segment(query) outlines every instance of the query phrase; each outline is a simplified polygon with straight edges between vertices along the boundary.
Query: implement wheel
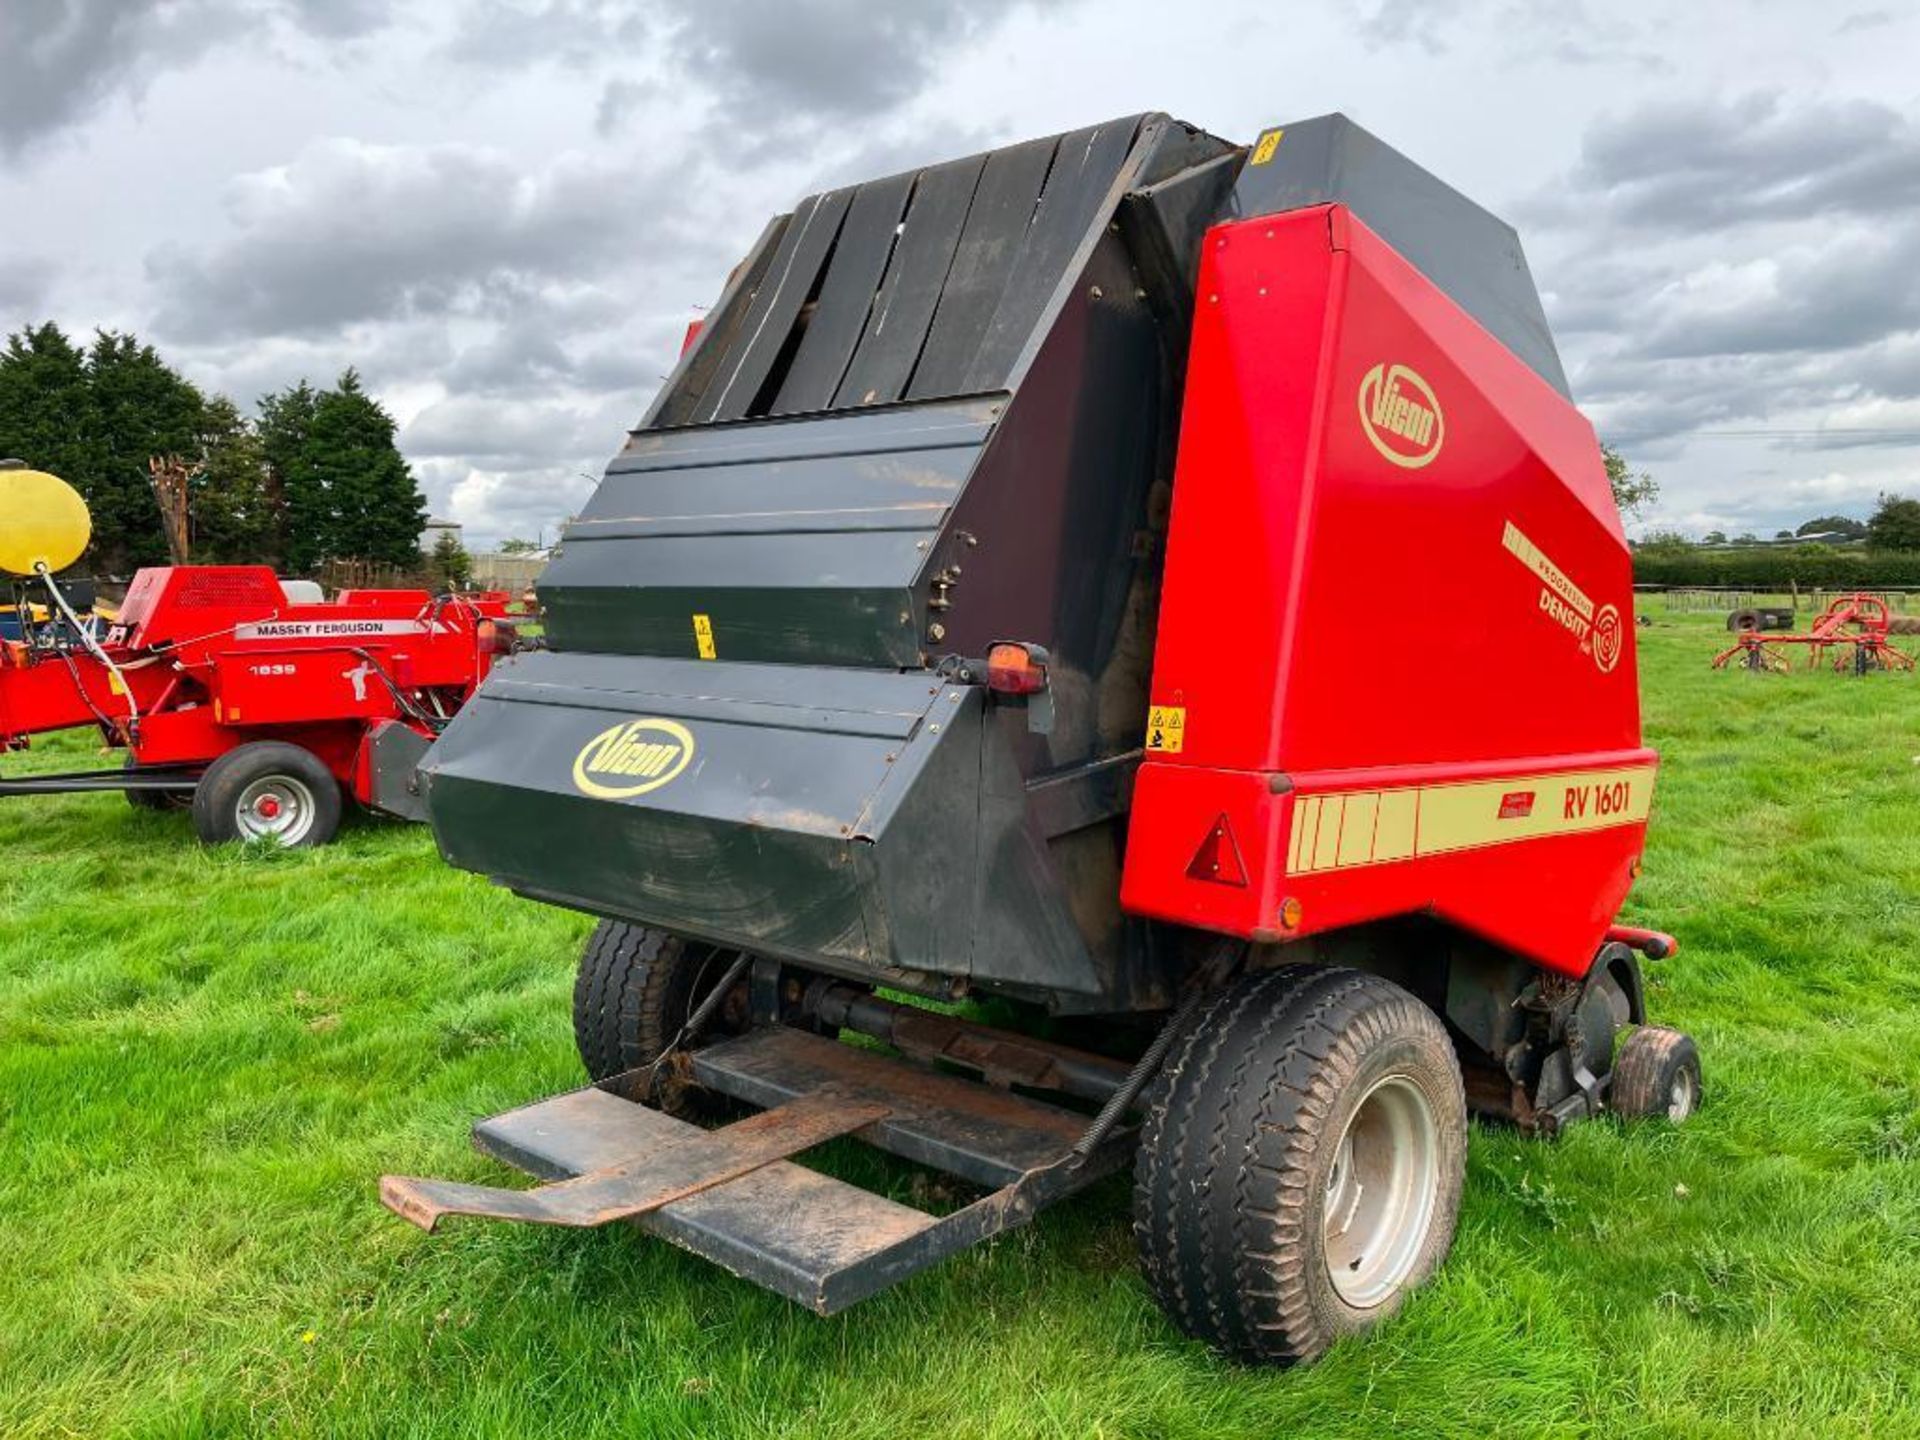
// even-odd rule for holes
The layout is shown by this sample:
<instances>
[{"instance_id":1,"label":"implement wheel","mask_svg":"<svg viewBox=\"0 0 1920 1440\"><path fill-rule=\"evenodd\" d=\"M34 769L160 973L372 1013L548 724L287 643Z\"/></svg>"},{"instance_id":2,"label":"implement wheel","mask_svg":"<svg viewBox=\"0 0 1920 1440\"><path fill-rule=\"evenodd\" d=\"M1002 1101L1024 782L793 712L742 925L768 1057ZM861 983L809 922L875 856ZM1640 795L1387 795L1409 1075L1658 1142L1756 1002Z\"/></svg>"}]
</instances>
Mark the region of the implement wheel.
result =
<instances>
[{"instance_id":1,"label":"implement wheel","mask_svg":"<svg viewBox=\"0 0 1920 1440\"><path fill-rule=\"evenodd\" d=\"M1615 1112L1630 1118L1664 1117L1676 1124L1688 1119L1699 1106L1703 1089L1701 1068L1696 1045L1686 1033L1663 1027L1642 1025L1626 1037L1616 1057L1608 1103Z\"/></svg>"},{"instance_id":2,"label":"implement wheel","mask_svg":"<svg viewBox=\"0 0 1920 1440\"><path fill-rule=\"evenodd\" d=\"M1145 1280L1177 1327L1240 1360L1284 1365L1313 1359L1342 1336L1365 1329L1395 1312L1408 1292L1431 1275L1450 1249L1464 1177L1467 1115L1457 1059L1440 1019L1405 990L1378 977L1342 969L1298 965L1243 978L1202 1009L1179 1036L1149 1097L1135 1173L1134 1224Z\"/></svg>"},{"instance_id":3,"label":"implement wheel","mask_svg":"<svg viewBox=\"0 0 1920 1440\"><path fill-rule=\"evenodd\" d=\"M644 1072L678 1036L694 1010L734 962L738 952L625 922L602 920L589 938L580 959L573 999L573 1017L577 1048L590 1078L597 1083L629 1076L616 1090L632 1100L653 1100L669 1112L682 1113L690 1108L684 1086L676 1084L664 1065L657 1077ZM708 1024L704 1034L737 1033L746 1023L744 983L736 996L727 998Z\"/></svg>"},{"instance_id":4,"label":"implement wheel","mask_svg":"<svg viewBox=\"0 0 1920 1440\"><path fill-rule=\"evenodd\" d=\"M233 841L275 843L292 848L315 847L329 842L339 826L343 803L339 783L318 756L300 746L276 741L247 742L214 760L199 781L191 802L198 837L210 844Z\"/></svg>"}]
</instances>

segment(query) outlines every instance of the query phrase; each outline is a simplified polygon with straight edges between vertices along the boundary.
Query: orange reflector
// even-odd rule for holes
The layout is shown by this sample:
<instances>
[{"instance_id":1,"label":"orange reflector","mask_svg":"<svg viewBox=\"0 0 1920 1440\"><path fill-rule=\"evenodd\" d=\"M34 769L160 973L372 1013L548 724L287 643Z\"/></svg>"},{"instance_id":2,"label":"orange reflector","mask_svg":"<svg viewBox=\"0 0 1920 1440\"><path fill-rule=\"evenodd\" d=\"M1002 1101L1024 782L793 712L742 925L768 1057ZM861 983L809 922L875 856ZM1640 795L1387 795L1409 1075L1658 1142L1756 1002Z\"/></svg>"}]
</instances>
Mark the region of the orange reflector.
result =
<instances>
[{"instance_id":1,"label":"orange reflector","mask_svg":"<svg viewBox=\"0 0 1920 1440\"><path fill-rule=\"evenodd\" d=\"M998 693L1018 695L1036 694L1047 687L1047 667L1033 652L1033 647L1020 643L1007 642L993 644L987 654L987 685Z\"/></svg>"},{"instance_id":2,"label":"orange reflector","mask_svg":"<svg viewBox=\"0 0 1920 1440\"><path fill-rule=\"evenodd\" d=\"M1226 815L1221 813L1196 853L1186 872L1189 878L1243 888L1248 884L1247 875Z\"/></svg>"},{"instance_id":3,"label":"orange reflector","mask_svg":"<svg viewBox=\"0 0 1920 1440\"><path fill-rule=\"evenodd\" d=\"M1303 915L1303 905L1297 897L1286 897L1281 903L1278 916L1281 929L1291 931L1299 928Z\"/></svg>"}]
</instances>

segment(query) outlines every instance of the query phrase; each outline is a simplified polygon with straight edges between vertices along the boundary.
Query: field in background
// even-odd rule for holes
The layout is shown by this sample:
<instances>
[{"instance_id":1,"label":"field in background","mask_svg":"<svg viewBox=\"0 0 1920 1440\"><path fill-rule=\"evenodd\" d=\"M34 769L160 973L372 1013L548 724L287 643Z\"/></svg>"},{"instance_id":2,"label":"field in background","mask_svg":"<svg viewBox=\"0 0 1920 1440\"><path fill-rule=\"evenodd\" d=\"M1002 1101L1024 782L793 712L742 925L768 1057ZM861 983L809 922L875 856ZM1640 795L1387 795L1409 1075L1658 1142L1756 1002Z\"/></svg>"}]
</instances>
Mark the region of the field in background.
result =
<instances>
[{"instance_id":1,"label":"field in background","mask_svg":"<svg viewBox=\"0 0 1920 1440\"><path fill-rule=\"evenodd\" d=\"M1640 634L1649 736L1666 754L1646 871L1627 917L1678 932L1684 953L1652 970L1655 1018L1694 1031L1707 1064L1707 1108L1685 1129L1588 1123L1552 1145L1476 1128L1459 1244L1447 1269L1385 1330L1295 1374L1237 1371L1174 1336L1135 1279L1123 1179L832 1321L819 1320L629 1230L580 1233L456 1222L429 1239L377 1206L382 1170L501 1179L464 1141L471 1119L578 1084L567 1004L583 919L518 900L440 865L424 830L363 823L311 855L200 850L183 817L136 814L114 796L0 803L0 1434L620 1435L1063 1436L1920 1435L1920 740L1920 678L1709 673L1724 632L1711 615L1667 619ZM60 767L85 756L78 740L5 763ZM861 1155L861 1179L907 1187L908 1168Z\"/></svg>"}]
</instances>

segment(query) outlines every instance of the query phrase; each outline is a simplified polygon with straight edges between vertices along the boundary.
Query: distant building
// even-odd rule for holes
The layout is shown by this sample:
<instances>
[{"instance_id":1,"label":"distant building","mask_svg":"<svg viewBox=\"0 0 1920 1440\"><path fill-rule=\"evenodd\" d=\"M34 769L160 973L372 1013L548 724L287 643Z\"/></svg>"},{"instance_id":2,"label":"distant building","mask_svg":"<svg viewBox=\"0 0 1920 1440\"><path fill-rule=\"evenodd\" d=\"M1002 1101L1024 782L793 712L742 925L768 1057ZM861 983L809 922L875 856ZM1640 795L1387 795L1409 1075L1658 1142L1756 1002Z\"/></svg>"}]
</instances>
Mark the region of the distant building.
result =
<instances>
[{"instance_id":1,"label":"distant building","mask_svg":"<svg viewBox=\"0 0 1920 1440\"><path fill-rule=\"evenodd\" d=\"M433 553L443 534L451 534L456 542L461 542L463 528L461 523L444 519L428 518L420 538L420 549L423 554Z\"/></svg>"},{"instance_id":2,"label":"distant building","mask_svg":"<svg viewBox=\"0 0 1920 1440\"><path fill-rule=\"evenodd\" d=\"M545 568L549 558L547 549L509 554L486 552L472 555L471 584L478 589L518 591L531 586Z\"/></svg>"}]
</instances>

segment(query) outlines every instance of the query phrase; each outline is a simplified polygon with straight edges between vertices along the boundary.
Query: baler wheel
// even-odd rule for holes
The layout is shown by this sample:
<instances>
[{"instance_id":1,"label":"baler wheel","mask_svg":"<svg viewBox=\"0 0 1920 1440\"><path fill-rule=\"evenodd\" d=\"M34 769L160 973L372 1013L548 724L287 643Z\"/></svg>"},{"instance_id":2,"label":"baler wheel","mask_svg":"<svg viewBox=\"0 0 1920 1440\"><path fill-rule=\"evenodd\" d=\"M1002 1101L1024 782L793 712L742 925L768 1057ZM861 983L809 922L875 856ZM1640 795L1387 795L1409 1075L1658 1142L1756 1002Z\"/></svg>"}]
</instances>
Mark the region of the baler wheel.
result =
<instances>
[{"instance_id":1,"label":"baler wheel","mask_svg":"<svg viewBox=\"0 0 1920 1440\"><path fill-rule=\"evenodd\" d=\"M324 762L301 746L275 741L258 741L241 745L214 760L199 781L190 804L199 838L206 843L271 841L292 848L317 847L332 839L340 822L343 804L339 783Z\"/></svg>"},{"instance_id":2,"label":"baler wheel","mask_svg":"<svg viewBox=\"0 0 1920 1440\"><path fill-rule=\"evenodd\" d=\"M1242 1361L1287 1364L1313 1359L1341 1336L1368 1328L1397 1310L1407 1292L1430 1276L1450 1249L1464 1177L1467 1126L1463 1087L1453 1047L1438 1016L1408 992L1374 975L1329 967L1293 966L1244 978L1220 994L1187 1024L1149 1096L1135 1172L1134 1224L1145 1277L1158 1302L1181 1330Z\"/></svg>"},{"instance_id":3,"label":"baler wheel","mask_svg":"<svg viewBox=\"0 0 1920 1440\"><path fill-rule=\"evenodd\" d=\"M1685 1033L1664 1027L1642 1025L1624 1040L1616 1057L1608 1103L1619 1114L1633 1118L1664 1117L1676 1124L1688 1119L1698 1108L1703 1091L1701 1067L1695 1042Z\"/></svg>"},{"instance_id":4,"label":"baler wheel","mask_svg":"<svg viewBox=\"0 0 1920 1440\"><path fill-rule=\"evenodd\" d=\"M573 998L573 1017L577 1048L590 1078L599 1084L641 1069L642 1073L617 1089L629 1099L642 1100L648 1088L661 1109L681 1114L695 1107L670 1075L648 1076L644 1070L675 1040L708 990L720 981L736 952L628 922L601 920L590 937L580 958ZM724 1002L707 1030L714 1035L739 1030L745 1021ZM656 1077L661 1083L649 1087L645 1082Z\"/></svg>"}]
</instances>

